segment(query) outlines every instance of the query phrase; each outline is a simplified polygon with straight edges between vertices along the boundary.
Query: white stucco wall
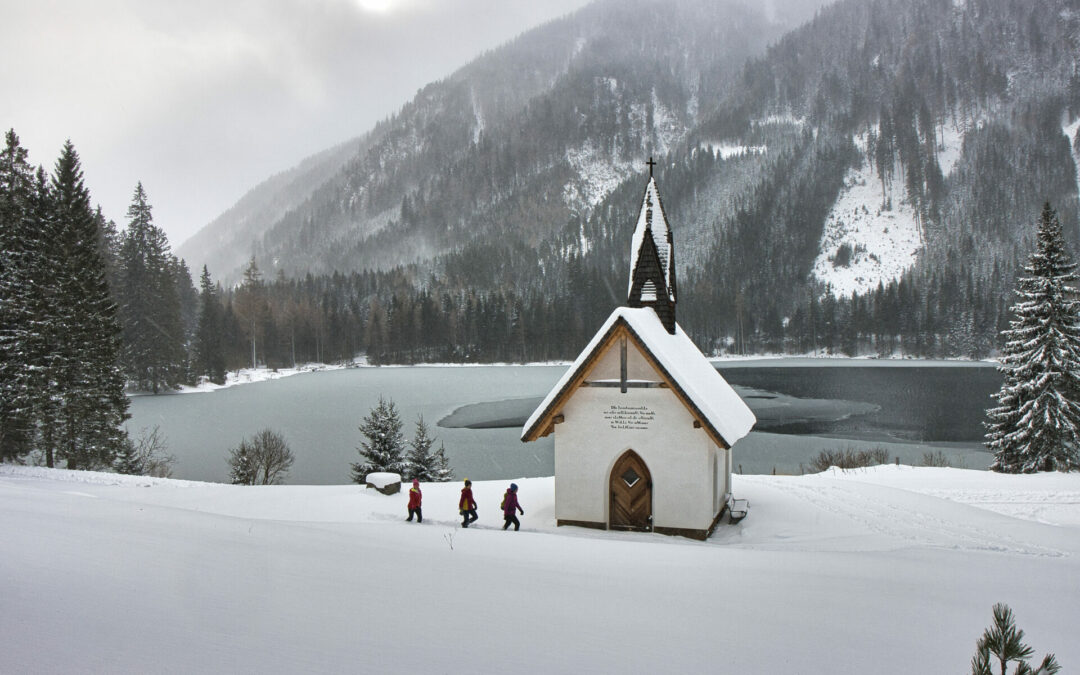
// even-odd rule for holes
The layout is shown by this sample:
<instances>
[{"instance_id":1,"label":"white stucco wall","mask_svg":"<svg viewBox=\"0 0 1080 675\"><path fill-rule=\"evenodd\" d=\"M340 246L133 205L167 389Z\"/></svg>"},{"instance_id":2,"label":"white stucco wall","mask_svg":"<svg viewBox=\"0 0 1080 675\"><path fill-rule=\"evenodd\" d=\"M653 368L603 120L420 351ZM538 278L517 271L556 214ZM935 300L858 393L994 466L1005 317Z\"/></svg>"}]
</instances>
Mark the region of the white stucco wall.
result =
<instances>
[{"instance_id":1,"label":"white stucco wall","mask_svg":"<svg viewBox=\"0 0 1080 675\"><path fill-rule=\"evenodd\" d=\"M588 380L616 380L620 379L621 359L619 345L617 341L602 354L593 367L589 374ZM627 379L632 380L648 380L659 381L660 377L649 363L632 342L628 341L627 358Z\"/></svg>"},{"instance_id":2,"label":"white stucco wall","mask_svg":"<svg viewBox=\"0 0 1080 675\"><path fill-rule=\"evenodd\" d=\"M712 523L727 488L728 452L715 446L704 430L693 426L693 417L672 390L664 388L631 388L624 394L616 387L586 387L577 389L561 411L565 420L555 426L555 506L557 519L607 523L610 498L609 479L612 466L626 450L632 449L644 460L651 474L653 485L653 527L707 529ZM611 365L610 358L601 361L588 379L606 379ZM634 367L629 379L655 379L655 375ZM631 347L628 367L641 357ZM618 372L618 347L608 351L615 354L615 377Z\"/></svg>"}]
</instances>

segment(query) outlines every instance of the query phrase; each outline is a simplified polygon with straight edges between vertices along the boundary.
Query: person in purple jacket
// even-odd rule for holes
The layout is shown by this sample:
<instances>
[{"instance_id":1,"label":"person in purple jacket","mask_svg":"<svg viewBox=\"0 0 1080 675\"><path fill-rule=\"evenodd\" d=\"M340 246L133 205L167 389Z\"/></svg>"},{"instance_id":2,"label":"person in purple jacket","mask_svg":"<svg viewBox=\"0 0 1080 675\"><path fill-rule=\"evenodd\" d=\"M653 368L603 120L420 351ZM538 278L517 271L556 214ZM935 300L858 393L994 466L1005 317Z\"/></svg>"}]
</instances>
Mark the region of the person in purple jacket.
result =
<instances>
[{"instance_id":1,"label":"person in purple jacket","mask_svg":"<svg viewBox=\"0 0 1080 675\"><path fill-rule=\"evenodd\" d=\"M512 483L504 496L502 505L503 509L505 522L503 528L505 531L512 523L516 532L520 529L520 523L514 511L518 511L523 516L524 512L518 502L517 494L518 486Z\"/></svg>"}]
</instances>

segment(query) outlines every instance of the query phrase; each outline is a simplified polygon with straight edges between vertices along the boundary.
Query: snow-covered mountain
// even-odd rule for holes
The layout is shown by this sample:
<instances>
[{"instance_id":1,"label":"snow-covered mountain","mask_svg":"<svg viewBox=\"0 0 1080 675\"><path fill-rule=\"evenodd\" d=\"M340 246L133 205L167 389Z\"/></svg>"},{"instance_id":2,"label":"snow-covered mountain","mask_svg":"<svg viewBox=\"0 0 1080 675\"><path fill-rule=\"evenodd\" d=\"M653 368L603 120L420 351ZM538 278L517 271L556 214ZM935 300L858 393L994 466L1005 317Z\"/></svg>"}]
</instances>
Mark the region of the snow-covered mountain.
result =
<instances>
[{"instance_id":1,"label":"snow-covered mountain","mask_svg":"<svg viewBox=\"0 0 1080 675\"><path fill-rule=\"evenodd\" d=\"M984 357L1005 324L1016 266L1030 251L1032 224L1046 200L1059 212L1069 242L1080 242L1075 124L1080 114L1080 13L1069 0L1051 0L1030 5L1004 0L843 0L807 16L814 3L716 3L703 0L600 0L574 14L540 27L424 89L396 115L347 147L260 188L179 250L193 266L207 260L214 275L232 280L253 252L266 277L367 271L373 292L337 301L367 308L374 299L403 307L423 293L441 298L445 313L463 312L466 294L513 293L499 299L525 312L588 324L625 299L613 290L625 283L629 237L651 155L679 253L680 322L704 349L873 352Z\"/></svg>"},{"instance_id":2,"label":"snow-covered mountain","mask_svg":"<svg viewBox=\"0 0 1080 675\"><path fill-rule=\"evenodd\" d=\"M741 66L820 3L816 0L779 0L761 5L739 0L711 1L601 0L572 15L537 28L420 91L400 112L357 140L313 158L295 170L269 180L177 249L196 269L205 262L215 275L233 278L253 252L266 273L281 269L291 274L380 269L427 259L512 228L535 245L576 217L587 215L624 180L643 171L645 157L670 153L719 102Z\"/></svg>"}]
</instances>

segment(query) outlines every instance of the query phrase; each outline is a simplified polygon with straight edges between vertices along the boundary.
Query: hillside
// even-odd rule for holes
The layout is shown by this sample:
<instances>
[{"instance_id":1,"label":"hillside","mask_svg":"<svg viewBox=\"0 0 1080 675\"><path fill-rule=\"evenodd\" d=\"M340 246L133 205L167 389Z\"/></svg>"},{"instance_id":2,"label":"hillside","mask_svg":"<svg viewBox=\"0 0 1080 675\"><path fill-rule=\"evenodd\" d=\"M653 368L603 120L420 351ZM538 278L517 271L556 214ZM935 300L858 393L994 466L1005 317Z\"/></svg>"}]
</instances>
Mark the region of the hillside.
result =
<instances>
[{"instance_id":1,"label":"hillside","mask_svg":"<svg viewBox=\"0 0 1080 675\"><path fill-rule=\"evenodd\" d=\"M773 3L633 0L601 0L570 16L541 26L421 90L401 111L352 144L347 162L338 154L310 160L311 170L267 182L177 250L196 269L206 262L217 276L236 278L239 267L254 251L264 271L292 274L360 271L425 261L471 242L512 233L538 245L574 216L587 213L628 176L640 173L644 156L669 153L714 106L740 66L816 6L818 0L777 0Z\"/></svg>"},{"instance_id":2,"label":"hillside","mask_svg":"<svg viewBox=\"0 0 1080 675\"><path fill-rule=\"evenodd\" d=\"M404 523L406 495L386 497L355 486L242 487L0 465L0 554L4 603L0 629L18 637L0 650L0 670L15 672L341 672L440 672L465 668L478 672L559 673L621 670L654 672L833 673L965 672L996 601L1009 603L1036 654L1055 653L1067 673L1080 661L1075 629L1079 619L1080 475L1007 475L951 469L892 467L798 477L734 476L735 493L751 502L750 516L737 525L725 524L704 544L676 538L553 527L552 478L520 480L522 532L500 532L493 511L506 482L475 483L481 527L461 531L455 509L458 483L424 485L424 524Z\"/></svg>"},{"instance_id":3,"label":"hillside","mask_svg":"<svg viewBox=\"0 0 1080 675\"><path fill-rule=\"evenodd\" d=\"M342 359L364 350L373 362L570 359L612 307L623 302L629 239L645 178L643 159L658 156L657 177L676 242L680 282L679 321L706 353L775 353L984 358L993 354L1008 313L1017 270L1030 252L1032 227L1045 201L1055 208L1074 247L1080 242L1076 129L1080 108L1080 12L1065 0L1029 4L1000 0L842 0L787 33L771 16L800 22L810 4L752 10L742 4L602 0L567 18L539 27L424 90L397 115L372 131L346 166L277 219L249 223L247 243L202 251L215 275L235 280L236 263L254 254L266 278L292 277L276 290L312 319L297 349L317 354L324 325L342 326L348 335L330 335ZM283 317L276 334L298 333ZM239 231L223 220L221 232Z\"/></svg>"}]
</instances>

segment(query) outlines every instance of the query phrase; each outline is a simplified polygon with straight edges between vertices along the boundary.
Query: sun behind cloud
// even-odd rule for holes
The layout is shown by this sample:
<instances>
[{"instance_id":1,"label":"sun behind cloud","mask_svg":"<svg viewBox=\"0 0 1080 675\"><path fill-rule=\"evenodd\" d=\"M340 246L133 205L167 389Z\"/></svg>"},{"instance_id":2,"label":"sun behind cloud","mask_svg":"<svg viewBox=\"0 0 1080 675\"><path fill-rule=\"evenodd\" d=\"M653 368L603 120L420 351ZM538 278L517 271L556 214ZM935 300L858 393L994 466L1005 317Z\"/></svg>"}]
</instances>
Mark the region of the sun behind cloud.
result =
<instances>
[{"instance_id":1,"label":"sun behind cloud","mask_svg":"<svg viewBox=\"0 0 1080 675\"><path fill-rule=\"evenodd\" d=\"M397 3L393 0L355 0L361 9L369 12L385 14L393 9Z\"/></svg>"}]
</instances>

